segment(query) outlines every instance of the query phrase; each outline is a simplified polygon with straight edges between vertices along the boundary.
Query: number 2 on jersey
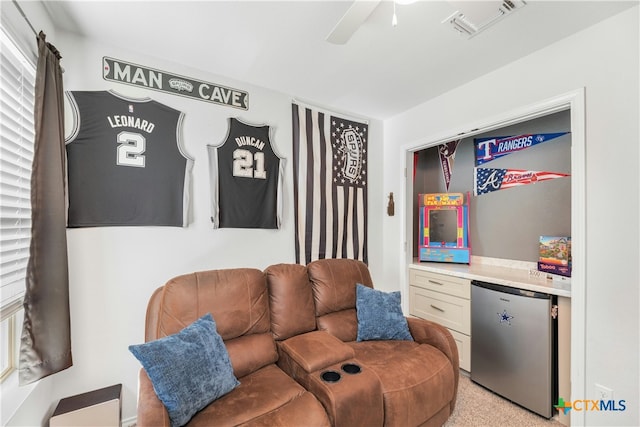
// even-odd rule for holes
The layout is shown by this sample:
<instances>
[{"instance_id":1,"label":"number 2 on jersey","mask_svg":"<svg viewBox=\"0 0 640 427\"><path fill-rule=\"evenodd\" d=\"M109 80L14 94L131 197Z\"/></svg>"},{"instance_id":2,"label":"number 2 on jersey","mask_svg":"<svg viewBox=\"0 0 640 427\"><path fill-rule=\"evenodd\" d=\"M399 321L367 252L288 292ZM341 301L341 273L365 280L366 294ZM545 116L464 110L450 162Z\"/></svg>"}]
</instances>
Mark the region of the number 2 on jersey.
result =
<instances>
[{"instance_id":1,"label":"number 2 on jersey","mask_svg":"<svg viewBox=\"0 0 640 427\"><path fill-rule=\"evenodd\" d=\"M233 176L262 179L266 179L266 172L264 166L264 153L260 152L252 153L251 151L243 149L236 149L233 153L234 158L233 163ZM255 162L255 168L253 167Z\"/></svg>"},{"instance_id":2,"label":"number 2 on jersey","mask_svg":"<svg viewBox=\"0 0 640 427\"><path fill-rule=\"evenodd\" d=\"M142 134L124 131L119 133L117 136L117 143L119 144L117 148L117 165L135 167L145 167L145 157L143 154L146 149L146 139Z\"/></svg>"}]
</instances>

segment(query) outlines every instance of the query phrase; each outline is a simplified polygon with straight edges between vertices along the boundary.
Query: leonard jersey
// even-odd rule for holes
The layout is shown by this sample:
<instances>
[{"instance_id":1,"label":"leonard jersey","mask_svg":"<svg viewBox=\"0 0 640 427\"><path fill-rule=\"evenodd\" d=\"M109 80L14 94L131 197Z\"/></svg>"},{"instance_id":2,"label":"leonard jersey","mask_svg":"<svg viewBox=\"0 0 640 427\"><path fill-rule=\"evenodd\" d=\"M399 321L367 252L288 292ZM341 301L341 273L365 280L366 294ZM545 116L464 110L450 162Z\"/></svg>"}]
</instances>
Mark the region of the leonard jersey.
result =
<instances>
[{"instance_id":1,"label":"leonard jersey","mask_svg":"<svg viewBox=\"0 0 640 427\"><path fill-rule=\"evenodd\" d=\"M280 228L282 207L281 199L284 164L284 160L274 150L269 139L269 125L257 126L244 123L235 118L230 118L228 134L220 146L207 145L210 171L212 221L215 228L258 228L273 229Z\"/></svg>"},{"instance_id":2,"label":"leonard jersey","mask_svg":"<svg viewBox=\"0 0 640 427\"><path fill-rule=\"evenodd\" d=\"M67 91L74 118L74 128L66 143L68 163L68 227L116 226L141 226L148 225L185 227L188 222L188 214L190 178L193 160L184 153L181 140L183 113L149 98L141 99L128 98L111 91Z\"/></svg>"}]
</instances>

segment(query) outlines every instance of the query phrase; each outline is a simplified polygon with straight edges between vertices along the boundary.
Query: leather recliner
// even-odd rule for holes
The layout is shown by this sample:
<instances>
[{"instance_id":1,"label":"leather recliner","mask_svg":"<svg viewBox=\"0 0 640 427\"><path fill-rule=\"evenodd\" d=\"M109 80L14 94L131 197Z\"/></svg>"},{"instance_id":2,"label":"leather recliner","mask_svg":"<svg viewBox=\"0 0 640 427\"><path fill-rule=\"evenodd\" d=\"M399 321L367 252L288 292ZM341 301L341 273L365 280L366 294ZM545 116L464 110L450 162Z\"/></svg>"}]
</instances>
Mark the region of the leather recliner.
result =
<instances>
[{"instance_id":1,"label":"leather recliner","mask_svg":"<svg viewBox=\"0 0 640 427\"><path fill-rule=\"evenodd\" d=\"M228 269L193 273L174 278L153 293L147 308L145 341L150 341L178 332L207 313L211 313L216 321L217 330L225 342L235 375L240 382L239 386L198 412L189 422L188 426L326 426L330 424L323 407L314 396L282 371L275 363L278 357L275 342L270 330L269 302L263 272L256 269ZM153 386L145 371L140 369L137 426L170 426L168 412L153 390Z\"/></svg>"},{"instance_id":2,"label":"leather recliner","mask_svg":"<svg viewBox=\"0 0 640 427\"><path fill-rule=\"evenodd\" d=\"M343 259L326 259L312 262L305 267L283 264L267 267L266 272L272 317L272 331L277 342L279 354L278 366L315 394L325 407L334 426L375 426L441 426L449 417L455 407L459 375L459 363L457 346L450 332L442 326L422 319L408 318L408 326L414 341L379 340L357 342L356 282L373 288L372 280L367 266L359 261ZM340 383L330 384L317 379L326 371L338 371L341 375ZM360 366L360 373L351 376L341 368L346 364Z\"/></svg>"},{"instance_id":3,"label":"leather recliner","mask_svg":"<svg viewBox=\"0 0 640 427\"><path fill-rule=\"evenodd\" d=\"M234 372L241 384L235 389L210 404L191 419L189 426L229 426L233 425L270 426L442 426L455 407L459 371L457 347L449 331L440 325L421 319L407 318L414 341L357 341L356 282L373 288L368 268L358 260L317 260L306 266L294 264L271 265L264 271L246 268L206 271L176 277L153 293L147 308L145 341L150 341L179 331L206 313L212 314L229 353ZM168 415L145 372L141 368L137 423L140 427L169 425Z\"/></svg>"}]
</instances>

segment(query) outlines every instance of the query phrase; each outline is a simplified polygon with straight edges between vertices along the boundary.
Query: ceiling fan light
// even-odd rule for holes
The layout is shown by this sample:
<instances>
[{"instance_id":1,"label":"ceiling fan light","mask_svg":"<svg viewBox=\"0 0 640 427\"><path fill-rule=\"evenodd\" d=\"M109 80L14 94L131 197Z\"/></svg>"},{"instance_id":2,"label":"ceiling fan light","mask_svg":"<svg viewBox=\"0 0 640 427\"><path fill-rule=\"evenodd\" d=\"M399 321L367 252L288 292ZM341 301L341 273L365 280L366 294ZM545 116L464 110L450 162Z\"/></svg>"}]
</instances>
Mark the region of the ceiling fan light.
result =
<instances>
[{"instance_id":1,"label":"ceiling fan light","mask_svg":"<svg viewBox=\"0 0 640 427\"><path fill-rule=\"evenodd\" d=\"M394 1L393 8L392 25L394 27L396 27L398 22L397 21L396 9L396 5Z\"/></svg>"}]
</instances>

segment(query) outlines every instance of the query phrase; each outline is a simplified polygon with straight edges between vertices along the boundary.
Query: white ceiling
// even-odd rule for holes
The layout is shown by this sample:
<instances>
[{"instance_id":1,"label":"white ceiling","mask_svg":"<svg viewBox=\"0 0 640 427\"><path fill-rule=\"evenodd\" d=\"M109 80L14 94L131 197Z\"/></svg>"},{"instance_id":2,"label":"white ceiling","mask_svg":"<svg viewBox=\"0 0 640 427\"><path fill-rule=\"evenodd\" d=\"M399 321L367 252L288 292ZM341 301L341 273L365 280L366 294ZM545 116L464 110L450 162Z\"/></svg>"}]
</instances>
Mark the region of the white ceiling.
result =
<instances>
[{"instance_id":1,"label":"white ceiling","mask_svg":"<svg viewBox=\"0 0 640 427\"><path fill-rule=\"evenodd\" d=\"M392 28L393 1L382 1L346 45L329 44L324 39L350 6L350 1L85 1L44 1L57 28L155 57L166 59L214 74L276 90L305 101L370 118L388 118L518 59L637 4L639 0L627 1L557 1L527 0L527 5L469 40L441 22L457 9L453 2L436 0L396 6L398 25ZM553 67L552 63L539 67Z\"/></svg>"}]
</instances>

